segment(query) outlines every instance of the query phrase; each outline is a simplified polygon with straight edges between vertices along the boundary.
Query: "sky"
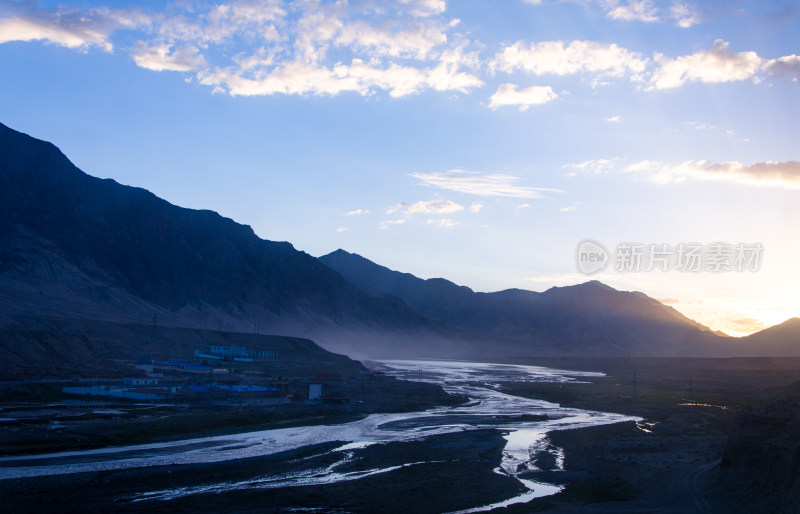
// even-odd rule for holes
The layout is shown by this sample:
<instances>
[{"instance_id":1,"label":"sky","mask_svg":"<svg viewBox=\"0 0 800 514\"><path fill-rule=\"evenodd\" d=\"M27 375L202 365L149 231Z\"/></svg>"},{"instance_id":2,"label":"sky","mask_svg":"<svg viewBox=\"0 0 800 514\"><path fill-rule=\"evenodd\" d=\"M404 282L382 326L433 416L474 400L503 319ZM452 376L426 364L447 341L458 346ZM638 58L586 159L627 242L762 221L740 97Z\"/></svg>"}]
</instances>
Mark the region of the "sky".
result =
<instances>
[{"instance_id":1,"label":"sky","mask_svg":"<svg viewBox=\"0 0 800 514\"><path fill-rule=\"evenodd\" d=\"M539 290L597 279L618 289L642 291L715 330L742 336L800 315L800 171L797 121L800 114L800 6L794 1L598 0L192 1L0 1L0 123L55 144L88 174L147 189L178 206L213 210L250 226L262 238L287 242L316 257L342 247L388 267L425 278L443 277L481 292L518 288ZM605 260L589 275L579 250L587 239Z\"/></svg>"}]
</instances>

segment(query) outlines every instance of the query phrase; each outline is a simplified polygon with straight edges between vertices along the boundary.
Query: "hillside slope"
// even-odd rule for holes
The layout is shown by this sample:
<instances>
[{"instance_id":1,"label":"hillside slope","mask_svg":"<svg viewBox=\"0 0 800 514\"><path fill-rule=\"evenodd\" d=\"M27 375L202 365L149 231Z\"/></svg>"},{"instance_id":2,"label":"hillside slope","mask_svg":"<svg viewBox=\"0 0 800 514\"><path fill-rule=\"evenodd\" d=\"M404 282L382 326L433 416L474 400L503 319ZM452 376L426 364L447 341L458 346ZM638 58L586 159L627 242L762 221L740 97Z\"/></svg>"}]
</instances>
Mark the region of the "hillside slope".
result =
<instances>
[{"instance_id":1,"label":"hillside slope","mask_svg":"<svg viewBox=\"0 0 800 514\"><path fill-rule=\"evenodd\" d=\"M535 355L552 354L584 356L711 356L800 355L799 331L793 326L739 339L721 336L675 310L640 292L619 291L597 281L566 287L554 287L542 293L518 289L512 289L491 293L478 293L443 279L421 279L410 274L394 271L360 256L340 249L318 258L353 284L368 290L396 296L427 317L470 337L490 342L492 351L499 355Z\"/></svg>"},{"instance_id":2,"label":"hillside slope","mask_svg":"<svg viewBox=\"0 0 800 514\"><path fill-rule=\"evenodd\" d=\"M438 337L435 329L427 319L397 299L383 294L364 292L309 255L294 249L290 243L262 240L249 228L210 211L179 208L145 190L92 177L79 170L52 144L40 141L0 125L0 307L6 313L14 313L204 328L229 331L277 333L316 338L331 347L347 350L356 335L364 336L359 343L390 347L413 336Z\"/></svg>"}]
</instances>

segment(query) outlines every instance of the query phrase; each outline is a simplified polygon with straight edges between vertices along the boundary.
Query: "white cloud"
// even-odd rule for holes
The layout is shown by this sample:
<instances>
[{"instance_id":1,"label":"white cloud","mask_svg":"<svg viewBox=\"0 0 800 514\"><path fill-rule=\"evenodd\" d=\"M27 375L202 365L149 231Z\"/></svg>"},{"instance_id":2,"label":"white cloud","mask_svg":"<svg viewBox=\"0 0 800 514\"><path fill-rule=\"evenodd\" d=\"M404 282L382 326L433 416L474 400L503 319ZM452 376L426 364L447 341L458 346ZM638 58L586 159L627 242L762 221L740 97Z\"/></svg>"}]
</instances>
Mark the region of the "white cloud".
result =
<instances>
[{"instance_id":1,"label":"white cloud","mask_svg":"<svg viewBox=\"0 0 800 514\"><path fill-rule=\"evenodd\" d=\"M339 233L347 231L350 228L346 227L342 227L344 226L336 228L338 233Z\"/></svg>"},{"instance_id":2,"label":"white cloud","mask_svg":"<svg viewBox=\"0 0 800 514\"><path fill-rule=\"evenodd\" d=\"M522 203L524 204L519 204L515 206L515 209L519 210L524 209L526 209L530 207L530 204L528 203Z\"/></svg>"},{"instance_id":3,"label":"white cloud","mask_svg":"<svg viewBox=\"0 0 800 514\"><path fill-rule=\"evenodd\" d=\"M619 115L615 115L617 116L613 116L605 118L605 121L615 123L619 123L621 118L620 117Z\"/></svg>"},{"instance_id":4,"label":"white cloud","mask_svg":"<svg viewBox=\"0 0 800 514\"><path fill-rule=\"evenodd\" d=\"M346 216L350 216L368 214L370 211L366 209L355 209L357 210L350 211L346 213Z\"/></svg>"},{"instance_id":5,"label":"white cloud","mask_svg":"<svg viewBox=\"0 0 800 514\"><path fill-rule=\"evenodd\" d=\"M469 29L460 30L460 21L447 15L444 0L397 0L393 2L336 2L267 0L229 0L211 4L179 2L161 10L94 8L38 8L34 2L0 4L0 44L9 41L43 41L83 51L92 48L126 51L137 65L150 70L180 72L217 92L237 96L270 95L336 95L349 92L367 96L382 92L397 98L432 90L466 93L485 84L481 73L512 73L520 71L538 76L588 74L593 86L609 83L611 77L646 83L653 90L675 88L692 81L708 82L757 81L766 75L800 81L800 56L793 54L766 60L751 51L733 52L727 42L718 39L710 49L674 58L657 53L649 57L614 44L591 41L518 42L504 47L487 61L478 54L483 45L469 39ZM621 20L672 21L685 28L699 22L699 14L688 0L669 0L662 4L649 0L598 0L587 4L599 5L608 16ZM523 88L509 83L499 86L490 99L489 107L516 106L521 110L556 99L559 95L548 85ZM134 34L121 46L113 36L126 30Z\"/></svg>"},{"instance_id":6,"label":"white cloud","mask_svg":"<svg viewBox=\"0 0 800 514\"><path fill-rule=\"evenodd\" d=\"M800 79L800 56L794 54L787 56L781 57L777 59L773 59L766 62L763 67L768 74L775 76L788 78L794 82L798 82Z\"/></svg>"},{"instance_id":7,"label":"white cloud","mask_svg":"<svg viewBox=\"0 0 800 514\"><path fill-rule=\"evenodd\" d=\"M650 79L650 89L667 89L679 87L688 81L697 81L709 83L741 81L751 79L757 80L757 72L761 69L763 61L755 52L749 51L737 53L728 48L730 43L717 39L709 51L702 50L693 54L672 59L658 54L655 59L659 67Z\"/></svg>"},{"instance_id":8,"label":"white cloud","mask_svg":"<svg viewBox=\"0 0 800 514\"><path fill-rule=\"evenodd\" d=\"M451 201L434 200L432 201L419 201L412 204L405 202L401 202L392 206L387 210L387 214L391 214L399 211L408 216L418 213L423 213L444 214L451 213L463 210L463 206Z\"/></svg>"},{"instance_id":9,"label":"white cloud","mask_svg":"<svg viewBox=\"0 0 800 514\"><path fill-rule=\"evenodd\" d=\"M470 206L469 208L470 212L475 213L479 213L482 209L484 207L484 203L482 202L473 202Z\"/></svg>"},{"instance_id":10,"label":"white cloud","mask_svg":"<svg viewBox=\"0 0 800 514\"><path fill-rule=\"evenodd\" d=\"M540 284L548 287L572 285L579 284L587 281L587 275L578 273L566 273L564 274L542 275L532 275L524 278L527 281L536 284Z\"/></svg>"},{"instance_id":11,"label":"white cloud","mask_svg":"<svg viewBox=\"0 0 800 514\"><path fill-rule=\"evenodd\" d=\"M651 58L616 45L589 41L573 41L568 44L561 41L550 41L535 43L516 42L495 55L488 65L492 73L501 72L510 73L522 71L538 76L584 74L592 77L591 83L593 87L610 84L609 78L625 78L635 83L645 82L649 91L677 88L688 82L720 83L750 80L756 83L761 82L764 72L772 76L789 78L795 82L800 82L800 55L790 55L768 60L761 57L754 51L734 52L728 42L717 39L709 50L701 50L692 54L675 57L670 57L655 52ZM493 109L503 105L520 105L522 110L536 102L526 103L522 101L522 92L529 92L532 100L541 100L544 90L534 89L519 91L511 84L503 84L493 97L490 105Z\"/></svg>"},{"instance_id":12,"label":"white cloud","mask_svg":"<svg viewBox=\"0 0 800 514\"><path fill-rule=\"evenodd\" d=\"M661 184L684 182L688 180L700 180L729 182L760 186L769 186L796 189L800 189L800 162L795 161L777 162L772 161L758 162L748 166L738 162L711 163L705 160L697 161L689 161L675 165L645 160L630 165L623 171L631 173L644 173L651 181Z\"/></svg>"},{"instance_id":13,"label":"white cloud","mask_svg":"<svg viewBox=\"0 0 800 514\"><path fill-rule=\"evenodd\" d=\"M587 8L597 6L609 18L619 21L652 23L673 20L678 27L687 28L700 23L700 16L697 10L691 7L682 0L674 0L671 5L667 6L666 1L658 2L651 0L570 0ZM523 0L524 4L541 5L543 0Z\"/></svg>"},{"instance_id":14,"label":"white cloud","mask_svg":"<svg viewBox=\"0 0 800 514\"><path fill-rule=\"evenodd\" d=\"M337 46L350 47L358 51L368 52L370 55L377 56L404 57L408 58L425 59L435 52L436 47L447 42L446 28L438 24L430 23L421 24L404 30L392 31L391 26L374 26L363 20L359 20L352 23L343 25L339 28L336 40Z\"/></svg>"},{"instance_id":15,"label":"white cloud","mask_svg":"<svg viewBox=\"0 0 800 514\"><path fill-rule=\"evenodd\" d=\"M480 196L499 197L542 198L542 192L561 192L556 189L541 188L519 185L520 178L512 175L497 173L484 173L454 169L444 172L414 173L410 175L420 180L425 185Z\"/></svg>"},{"instance_id":16,"label":"white cloud","mask_svg":"<svg viewBox=\"0 0 800 514\"><path fill-rule=\"evenodd\" d=\"M339 63L332 68L311 64L291 62L273 68L262 76L255 78L248 78L238 70L220 70L197 74L201 84L214 86L217 92L226 92L233 96L269 95L278 93L294 94L334 95L349 91L365 95L373 94L377 88L389 91L390 96L397 98L420 92L429 87L438 90L464 91L483 82L472 75L464 73L457 73L444 77L436 70L416 68L412 66L403 66L393 63L386 67L380 67L379 63L372 62L368 63L356 58L349 65Z\"/></svg>"},{"instance_id":17,"label":"white cloud","mask_svg":"<svg viewBox=\"0 0 800 514\"><path fill-rule=\"evenodd\" d=\"M602 158L600 159L596 159L584 161L580 163L566 164L562 167L565 169L570 169L575 171L568 173L568 176L575 176L576 172L594 174L605 174L614 169L619 158L609 159Z\"/></svg>"},{"instance_id":18,"label":"white cloud","mask_svg":"<svg viewBox=\"0 0 800 514\"><path fill-rule=\"evenodd\" d=\"M628 4L619 5L610 10L607 14L608 17L616 20L629 21L655 22L660 21L656 8L651 0L629 0Z\"/></svg>"},{"instance_id":19,"label":"white cloud","mask_svg":"<svg viewBox=\"0 0 800 514\"><path fill-rule=\"evenodd\" d=\"M686 161L682 163L674 164L648 160L644 160L629 164L620 163L620 158L591 160L576 164L568 164L563 167L578 172L597 174L606 174L610 172L638 174L657 184L681 183L691 180L698 180L728 182L759 186L768 186L795 189L800 189L800 162L794 161L777 162L773 161L756 162L748 166L735 161L715 163L706 160ZM572 177L577 173L571 173Z\"/></svg>"},{"instance_id":20,"label":"white cloud","mask_svg":"<svg viewBox=\"0 0 800 514\"><path fill-rule=\"evenodd\" d=\"M422 17L431 16L444 13L446 6L445 0L400 0L400 3L407 6L410 13L415 16Z\"/></svg>"},{"instance_id":21,"label":"white cloud","mask_svg":"<svg viewBox=\"0 0 800 514\"><path fill-rule=\"evenodd\" d=\"M607 44L590 41L573 41L567 45L561 41L549 41L527 45L521 42L505 47L502 52L498 53L490 63L490 69L506 72L521 70L536 75L554 74L559 75L566 75L584 72L598 74L603 76L620 77L628 75L634 80L638 80L646 68L648 60L639 54L613 44Z\"/></svg>"},{"instance_id":22,"label":"white cloud","mask_svg":"<svg viewBox=\"0 0 800 514\"><path fill-rule=\"evenodd\" d=\"M387 220L380 222L380 229L386 229L390 227L392 225L399 225L404 224L406 220L404 219L398 219L396 220Z\"/></svg>"},{"instance_id":23,"label":"white cloud","mask_svg":"<svg viewBox=\"0 0 800 514\"><path fill-rule=\"evenodd\" d=\"M674 20L679 27L684 28L688 28L697 24L700 22L700 17L698 12L692 9L684 3L677 0L669 9L669 17Z\"/></svg>"},{"instance_id":24,"label":"white cloud","mask_svg":"<svg viewBox=\"0 0 800 514\"><path fill-rule=\"evenodd\" d=\"M696 130L713 130L717 128L716 126L707 122L693 121L691 122L687 122L688 124Z\"/></svg>"},{"instance_id":25,"label":"white cloud","mask_svg":"<svg viewBox=\"0 0 800 514\"><path fill-rule=\"evenodd\" d=\"M472 43L455 31L459 21L445 16L446 3L442 0L398 0L394 2L334 2L263 0L231 0L216 4L176 3L163 11L144 16L135 11L100 9L69 10L61 9L38 9L31 4L0 6L0 42L44 40L65 46L82 49L95 46L112 51L111 35L117 30L137 28L138 43L126 49L138 66L152 70L171 70L189 74L218 93L240 96L285 94L336 95L347 91L367 96L382 90L398 98L426 90L466 92L484 84L476 73L481 64L476 52L468 50Z\"/></svg>"},{"instance_id":26,"label":"white cloud","mask_svg":"<svg viewBox=\"0 0 800 514\"><path fill-rule=\"evenodd\" d=\"M202 55L198 55L198 49L193 46L183 46L172 50L168 44L159 44L149 47L143 42L139 42L131 55L138 66L155 71L165 71L163 70L186 72L205 67L206 62Z\"/></svg>"},{"instance_id":27,"label":"white cloud","mask_svg":"<svg viewBox=\"0 0 800 514\"><path fill-rule=\"evenodd\" d=\"M435 225L439 227L446 228L451 228L458 224L458 223L451 220L447 218L442 218L438 219L428 219L427 224L431 225Z\"/></svg>"},{"instance_id":28,"label":"white cloud","mask_svg":"<svg viewBox=\"0 0 800 514\"><path fill-rule=\"evenodd\" d=\"M502 84L495 93L491 96L489 107L495 110L500 107L507 106L518 106L520 111L525 111L532 105L540 105L551 101L559 97L550 86L532 86L526 89L518 90L516 85L512 84Z\"/></svg>"},{"instance_id":29,"label":"white cloud","mask_svg":"<svg viewBox=\"0 0 800 514\"><path fill-rule=\"evenodd\" d=\"M0 44L12 41L45 41L65 47L84 50L90 47L98 47L109 52L113 50L113 45L109 39L112 32L121 28L131 28L148 23L147 17L134 10L120 10L114 11L104 8L85 10L69 10L64 8L52 9L39 9L33 4L7 4L0 7Z\"/></svg>"}]
</instances>

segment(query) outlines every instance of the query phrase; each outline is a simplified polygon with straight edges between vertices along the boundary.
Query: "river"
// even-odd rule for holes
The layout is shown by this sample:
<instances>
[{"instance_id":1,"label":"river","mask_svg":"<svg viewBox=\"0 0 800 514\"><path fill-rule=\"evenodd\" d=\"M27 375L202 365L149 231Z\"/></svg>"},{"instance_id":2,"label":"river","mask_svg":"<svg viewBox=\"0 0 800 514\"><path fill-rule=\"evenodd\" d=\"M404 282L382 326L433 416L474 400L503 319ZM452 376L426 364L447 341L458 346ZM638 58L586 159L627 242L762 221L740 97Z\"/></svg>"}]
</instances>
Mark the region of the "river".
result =
<instances>
[{"instance_id":1,"label":"river","mask_svg":"<svg viewBox=\"0 0 800 514\"><path fill-rule=\"evenodd\" d=\"M411 441L459 431L492 428L502 430L506 441L501 464L494 472L511 476L525 486L526 493L489 505L478 505L462 512L477 512L553 494L560 490L560 486L531 481L520 476L523 472L536 469L534 457L538 451L552 453L556 467L563 467L563 455L560 449L548 444L546 432L629 421L639 419L618 414L565 408L549 402L510 395L497 391L500 382L525 381L567 382L603 375L599 373L568 371L533 366L447 361L384 361L389 373L404 379L438 383L448 392L468 397L471 401L461 405L408 413L370 415L361 420L343 424L287 428L159 443L19 457L0 458L0 480L16 478L173 465L220 462L267 455L328 442L341 442L339 446L327 451L336 456L333 463L322 467L311 465L307 468L240 482L223 481L191 487L159 489L136 493L129 501L167 500L184 496L241 489L311 486L358 479L421 464L417 462L345 472L339 468L353 459L354 452L369 445Z\"/></svg>"}]
</instances>

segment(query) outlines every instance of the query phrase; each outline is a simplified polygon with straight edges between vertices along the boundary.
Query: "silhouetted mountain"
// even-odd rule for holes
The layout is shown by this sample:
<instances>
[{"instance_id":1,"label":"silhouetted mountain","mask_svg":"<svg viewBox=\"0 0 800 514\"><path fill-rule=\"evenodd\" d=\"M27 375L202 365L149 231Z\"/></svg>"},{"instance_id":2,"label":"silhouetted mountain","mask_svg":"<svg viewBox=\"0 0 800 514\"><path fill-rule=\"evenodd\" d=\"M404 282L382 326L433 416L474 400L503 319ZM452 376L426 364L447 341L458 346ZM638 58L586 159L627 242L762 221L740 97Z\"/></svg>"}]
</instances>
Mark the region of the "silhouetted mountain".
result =
<instances>
[{"instance_id":1,"label":"silhouetted mountain","mask_svg":"<svg viewBox=\"0 0 800 514\"><path fill-rule=\"evenodd\" d=\"M781 331L739 339L721 337L642 293L617 291L596 281L539 293L515 289L492 293L478 293L443 279L424 280L388 269L341 250L316 260L287 243L262 240L249 228L210 211L179 208L142 189L92 177L79 170L54 146L0 125L0 312L17 320L64 318L164 327L183 327L221 332L266 333L312 338L324 347L359 357L430 357L486 359L544 355L594 355L689 356L781 353L800 356L800 348ZM78 332L38 340L5 337L0 343L0 354L22 360L26 354L12 345L33 343L50 349L60 338L71 338L77 353L85 354ZM0 330L4 329L8 317L0 319Z\"/></svg>"},{"instance_id":2,"label":"silhouetted mountain","mask_svg":"<svg viewBox=\"0 0 800 514\"><path fill-rule=\"evenodd\" d=\"M739 339L733 344L740 345L749 356L771 356L775 357L793 355L800 355L800 318L794 317L782 323Z\"/></svg>"},{"instance_id":3,"label":"silhouetted mountain","mask_svg":"<svg viewBox=\"0 0 800 514\"><path fill-rule=\"evenodd\" d=\"M176 207L145 190L92 177L79 170L52 144L37 140L0 124L0 306L3 312L208 328L248 332L256 331L314 337L331 348L352 350L358 337L379 348L416 336L437 337L428 320L396 298L378 293L369 294L348 283L337 273L305 253L295 250L290 243L261 240L251 229L211 211Z\"/></svg>"},{"instance_id":4,"label":"silhouetted mountain","mask_svg":"<svg viewBox=\"0 0 800 514\"><path fill-rule=\"evenodd\" d=\"M359 287L396 296L430 319L439 322L473 340L484 338L487 354L494 351L496 355L564 354L568 355L709 356L755 355L767 348L784 355L800 355L800 343L786 339L786 332L776 333L775 340L763 343L761 347L755 345L756 335L752 341L723 337L643 293L618 291L597 281L566 287L554 287L542 293L513 289L492 293L478 293L443 279L424 280L409 274L397 272L340 249L319 259Z\"/></svg>"}]
</instances>

